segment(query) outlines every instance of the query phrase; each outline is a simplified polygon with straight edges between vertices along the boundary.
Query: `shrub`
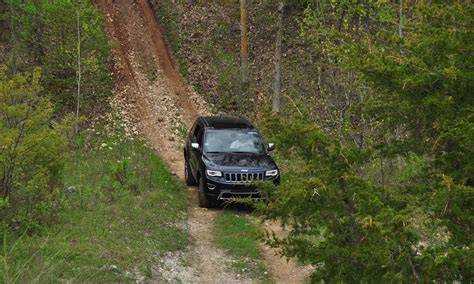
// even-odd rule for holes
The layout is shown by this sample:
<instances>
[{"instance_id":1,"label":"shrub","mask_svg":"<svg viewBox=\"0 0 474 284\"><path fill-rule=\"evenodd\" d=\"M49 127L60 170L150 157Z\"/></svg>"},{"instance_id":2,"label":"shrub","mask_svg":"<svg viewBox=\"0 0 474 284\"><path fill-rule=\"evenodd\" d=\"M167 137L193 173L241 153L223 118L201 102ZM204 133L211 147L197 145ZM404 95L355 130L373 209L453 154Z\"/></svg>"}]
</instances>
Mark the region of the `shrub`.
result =
<instances>
[{"instance_id":1,"label":"shrub","mask_svg":"<svg viewBox=\"0 0 474 284\"><path fill-rule=\"evenodd\" d=\"M270 201L258 205L258 211L267 218L280 220L292 228L284 239L271 239L270 243L283 247L286 256L295 256L304 262L313 264L316 268L311 280L337 282L409 282L437 280L444 281L473 280L473 268L470 230L472 222L471 205L472 187L456 184L451 177L438 173L435 161L417 157L393 185L385 185L367 176L363 169L377 164L379 159L375 149L362 149L348 142L344 143L321 132L318 126L305 117L298 117L287 121L277 118L268 120L264 128L274 134L273 140L280 144L279 158L284 169L281 186L277 188L262 187ZM294 168L286 167L285 161L299 166Z\"/></svg>"},{"instance_id":2,"label":"shrub","mask_svg":"<svg viewBox=\"0 0 474 284\"><path fill-rule=\"evenodd\" d=\"M6 66L0 66L0 197L4 206L0 208L5 222L18 228L25 227L33 229L46 222L51 222L60 203L60 196L62 161L64 150L68 142L67 135L71 125L69 116L58 123L52 120L52 105L47 97L40 96L41 87L39 83L41 71L36 68L32 73L18 74L9 77Z\"/></svg>"}]
</instances>

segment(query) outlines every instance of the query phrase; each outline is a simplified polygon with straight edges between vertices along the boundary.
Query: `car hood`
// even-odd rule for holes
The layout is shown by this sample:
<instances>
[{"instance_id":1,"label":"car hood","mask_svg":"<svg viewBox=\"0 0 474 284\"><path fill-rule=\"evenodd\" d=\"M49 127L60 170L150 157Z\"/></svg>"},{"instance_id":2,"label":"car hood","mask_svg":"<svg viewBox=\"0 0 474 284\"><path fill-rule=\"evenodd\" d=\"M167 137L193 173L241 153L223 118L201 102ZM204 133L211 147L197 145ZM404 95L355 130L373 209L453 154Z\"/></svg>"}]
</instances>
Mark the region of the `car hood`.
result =
<instances>
[{"instance_id":1,"label":"car hood","mask_svg":"<svg viewBox=\"0 0 474 284\"><path fill-rule=\"evenodd\" d=\"M208 167L214 169L229 170L233 168L257 170L263 170L276 169L277 167L272 157L267 154L241 153L206 153L202 156L204 161Z\"/></svg>"}]
</instances>

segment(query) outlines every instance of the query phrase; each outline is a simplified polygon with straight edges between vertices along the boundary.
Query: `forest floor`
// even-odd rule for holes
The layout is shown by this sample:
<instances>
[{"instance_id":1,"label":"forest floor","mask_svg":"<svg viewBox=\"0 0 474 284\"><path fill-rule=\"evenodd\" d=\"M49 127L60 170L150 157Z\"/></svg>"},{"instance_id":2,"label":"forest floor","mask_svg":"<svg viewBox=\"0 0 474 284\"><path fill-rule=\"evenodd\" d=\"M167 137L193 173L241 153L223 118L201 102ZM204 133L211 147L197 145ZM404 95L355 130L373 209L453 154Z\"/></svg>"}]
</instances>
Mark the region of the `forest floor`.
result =
<instances>
[{"instance_id":1,"label":"forest floor","mask_svg":"<svg viewBox=\"0 0 474 284\"><path fill-rule=\"evenodd\" d=\"M175 175L183 179L183 166L182 143L186 131L197 116L209 114L208 108L199 95L186 85L179 72L179 68L171 55L162 32L154 16L148 0L99 0L99 5L104 16L106 32L111 46L111 55L116 86L113 107L121 113L128 126L130 132L141 133L164 161ZM246 275L239 274L227 268L226 264L232 258L214 244L214 226L216 218L222 210L198 208L196 188L189 187L189 216L187 225L191 243L187 250L181 253L166 255L157 267L160 279L151 279L157 281L162 280L207 283L220 283L237 282L252 283L258 281ZM266 264L275 282L280 283L302 283L306 281L310 271L308 267L299 266L294 262L278 255L276 250L263 245L261 247ZM268 224L265 229L274 231L278 234L284 233L277 224Z\"/></svg>"}]
</instances>

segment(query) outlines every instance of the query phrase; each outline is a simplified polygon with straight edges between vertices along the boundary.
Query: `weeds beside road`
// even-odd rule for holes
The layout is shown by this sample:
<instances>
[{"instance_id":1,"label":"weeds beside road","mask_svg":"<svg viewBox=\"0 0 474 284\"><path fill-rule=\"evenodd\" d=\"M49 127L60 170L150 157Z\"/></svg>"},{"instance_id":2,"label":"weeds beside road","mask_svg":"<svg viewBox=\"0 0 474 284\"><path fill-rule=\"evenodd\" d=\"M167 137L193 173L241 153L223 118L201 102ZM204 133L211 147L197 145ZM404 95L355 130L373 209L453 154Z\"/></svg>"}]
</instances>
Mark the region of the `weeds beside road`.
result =
<instances>
[{"instance_id":1,"label":"weeds beside road","mask_svg":"<svg viewBox=\"0 0 474 284\"><path fill-rule=\"evenodd\" d=\"M4 230L0 261L0 281L7 283L50 282L67 281L82 282L87 281L127 281L143 279L154 276L153 264L163 253L182 249L188 244L187 233L183 227L187 217L186 194L180 182L171 175L161 160L141 141L127 136L122 131L108 131L103 130L87 131L81 135L79 144L68 156L64 173L64 208L57 218L57 223L32 236L24 235L12 235Z\"/></svg>"}]
</instances>

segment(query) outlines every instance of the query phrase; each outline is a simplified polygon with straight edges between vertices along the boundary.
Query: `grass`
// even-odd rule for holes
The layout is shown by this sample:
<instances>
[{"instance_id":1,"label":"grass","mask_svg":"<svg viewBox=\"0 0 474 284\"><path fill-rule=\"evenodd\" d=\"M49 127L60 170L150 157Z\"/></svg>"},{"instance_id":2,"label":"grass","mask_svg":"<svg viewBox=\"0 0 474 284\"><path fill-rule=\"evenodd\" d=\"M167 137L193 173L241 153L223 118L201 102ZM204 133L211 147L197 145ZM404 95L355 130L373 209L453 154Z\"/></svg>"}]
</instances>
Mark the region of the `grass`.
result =
<instances>
[{"instance_id":1,"label":"grass","mask_svg":"<svg viewBox=\"0 0 474 284\"><path fill-rule=\"evenodd\" d=\"M237 273L249 275L253 278L257 278L264 282L270 282L271 278L267 270L265 263L261 260L262 256L258 246L258 241L263 235L263 230L248 220L245 216L228 211L224 211L223 213L218 215L216 220L215 231L216 238L215 239L217 246L223 249L232 256L233 260L231 266Z\"/></svg>"},{"instance_id":2,"label":"grass","mask_svg":"<svg viewBox=\"0 0 474 284\"><path fill-rule=\"evenodd\" d=\"M87 132L80 137L79 146L69 154L65 162L63 200L65 207L57 217L55 224L34 235L11 235L4 229L0 255L0 282L8 283L53 282L92 282L131 281L154 276L153 265L159 262L160 255L168 251L180 250L187 245L187 232L179 225L186 221L186 198L183 186L166 168L162 161L140 140L128 137L121 131L100 130Z\"/></svg>"}]
</instances>

